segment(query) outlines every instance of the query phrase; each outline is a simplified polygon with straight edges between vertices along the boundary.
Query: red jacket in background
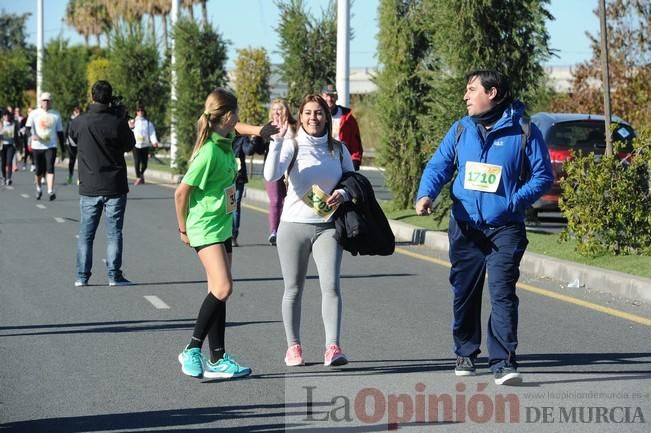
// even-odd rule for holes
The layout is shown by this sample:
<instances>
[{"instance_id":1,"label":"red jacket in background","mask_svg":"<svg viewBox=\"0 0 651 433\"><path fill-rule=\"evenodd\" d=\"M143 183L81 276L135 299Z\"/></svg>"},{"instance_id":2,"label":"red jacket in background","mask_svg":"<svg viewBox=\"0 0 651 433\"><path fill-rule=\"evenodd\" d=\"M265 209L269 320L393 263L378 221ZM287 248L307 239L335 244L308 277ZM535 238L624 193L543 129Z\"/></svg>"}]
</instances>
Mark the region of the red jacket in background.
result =
<instances>
[{"instance_id":1,"label":"red jacket in background","mask_svg":"<svg viewBox=\"0 0 651 433\"><path fill-rule=\"evenodd\" d=\"M342 110L342 115L340 121L339 135L338 139L344 143L350 152L352 160L361 164L362 159L363 149L358 124L352 113L351 109L346 107L338 106L338 108Z\"/></svg>"}]
</instances>

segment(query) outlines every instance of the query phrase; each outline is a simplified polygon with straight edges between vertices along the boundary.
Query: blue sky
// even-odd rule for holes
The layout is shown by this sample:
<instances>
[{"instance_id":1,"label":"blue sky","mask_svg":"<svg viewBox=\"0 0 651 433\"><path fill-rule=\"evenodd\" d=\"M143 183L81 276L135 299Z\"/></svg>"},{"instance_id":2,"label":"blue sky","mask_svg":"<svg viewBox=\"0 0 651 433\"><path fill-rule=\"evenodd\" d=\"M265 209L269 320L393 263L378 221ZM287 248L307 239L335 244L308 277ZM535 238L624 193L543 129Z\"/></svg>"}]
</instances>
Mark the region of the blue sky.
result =
<instances>
[{"instance_id":1,"label":"blue sky","mask_svg":"<svg viewBox=\"0 0 651 433\"><path fill-rule=\"evenodd\" d=\"M229 52L229 66L233 63L238 48L255 47L265 47L273 63L280 63L281 59L277 52L278 37L274 29L277 25L278 14L272 0L209 0L208 5L209 17L226 39L231 41ZM598 18L591 12L598 7L598 0L551 0L549 10L557 19L548 23L548 28L551 38L551 47L558 50L558 57L548 61L548 65L572 65L590 59L591 53L588 39L585 35L586 30L595 35L599 28ZM351 55L350 62L351 67L374 67L378 63L375 58L377 25L377 10L378 0L353 0L351 24L355 36L350 44ZM56 38L63 28L64 37L75 43L84 42L73 29L62 23L67 0L44 0L45 18L45 41ZM18 13L33 12L27 23L30 42L36 43L36 0L0 0L0 8L10 13ZM314 13L319 16L321 8L328 3L324 0L304 0ZM195 12L195 17L201 16L198 7Z\"/></svg>"}]
</instances>

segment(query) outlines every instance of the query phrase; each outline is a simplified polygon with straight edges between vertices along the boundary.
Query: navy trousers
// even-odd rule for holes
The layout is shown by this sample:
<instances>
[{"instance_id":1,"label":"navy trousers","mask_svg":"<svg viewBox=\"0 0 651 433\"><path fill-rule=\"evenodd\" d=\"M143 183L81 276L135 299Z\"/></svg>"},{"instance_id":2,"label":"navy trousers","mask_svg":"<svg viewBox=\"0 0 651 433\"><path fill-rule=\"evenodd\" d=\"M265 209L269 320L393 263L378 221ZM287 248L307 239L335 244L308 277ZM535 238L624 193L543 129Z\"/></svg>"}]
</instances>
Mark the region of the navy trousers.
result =
<instances>
[{"instance_id":1,"label":"navy trousers","mask_svg":"<svg viewBox=\"0 0 651 433\"><path fill-rule=\"evenodd\" d=\"M460 222L451 217L449 227L449 255L451 264L450 281L453 291L453 328L454 350L458 356L475 357L480 353L481 333L481 317L482 295L485 278L487 273L491 307L488 323L487 342L490 369L494 371L508 363L517 367L515 353L517 346L518 306L519 302L516 292L516 284L519 277L519 265L528 243L524 224L515 224L498 227L478 228L470 223Z\"/></svg>"}]
</instances>

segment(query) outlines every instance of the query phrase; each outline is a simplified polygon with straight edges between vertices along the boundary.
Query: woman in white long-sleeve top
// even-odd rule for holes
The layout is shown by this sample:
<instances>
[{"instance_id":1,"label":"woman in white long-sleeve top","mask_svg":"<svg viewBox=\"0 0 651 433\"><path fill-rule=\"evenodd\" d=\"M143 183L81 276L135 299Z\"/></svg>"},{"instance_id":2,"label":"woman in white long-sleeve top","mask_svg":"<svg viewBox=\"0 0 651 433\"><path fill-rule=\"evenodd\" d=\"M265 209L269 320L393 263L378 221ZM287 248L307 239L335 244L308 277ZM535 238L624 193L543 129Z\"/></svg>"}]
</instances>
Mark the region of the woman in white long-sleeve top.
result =
<instances>
[{"instance_id":1,"label":"woman in white long-sleeve top","mask_svg":"<svg viewBox=\"0 0 651 433\"><path fill-rule=\"evenodd\" d=\"M347 360L340 346L340 335L342 308L340 288L340 274L342 247L333 237L335 231L334 224L330 219L333 210L349 198L344 190L333 190L344 172L355 171L348 149L332 137L332 118L326 102L319 95L311 95L304 98L299 110L299 120L300 126L295 138L285 138L288 127L286 123L280 126L280 132L272 139L264 168L264 176L267 181L277 180L288 172L288 190L284 203L277 238L277 248L285 287L282 303L282 312L288 347L285 358L286 366L304 365L300 335L301 298L305 282L309 258L312 253L318 271L322 297L322 315L325 331L325 343L324 366L347 364Z\"/></svg>"}]
</instances>

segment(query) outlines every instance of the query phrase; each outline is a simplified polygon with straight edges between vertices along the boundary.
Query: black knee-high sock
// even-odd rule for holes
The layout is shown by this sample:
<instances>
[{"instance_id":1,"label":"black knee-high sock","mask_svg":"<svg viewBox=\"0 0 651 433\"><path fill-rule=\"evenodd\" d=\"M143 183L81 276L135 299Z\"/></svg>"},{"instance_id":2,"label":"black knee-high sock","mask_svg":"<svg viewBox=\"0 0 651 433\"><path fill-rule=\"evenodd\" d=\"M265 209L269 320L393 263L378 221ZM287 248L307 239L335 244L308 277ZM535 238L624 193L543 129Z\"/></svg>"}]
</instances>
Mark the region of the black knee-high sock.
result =
<instances>
[{"instance_id":1,"label":"black knee-high sock","mask_svg":"<svg viewBox=\"0 0 651 433\"><path fill-rule=\"evenodd\" d=\"M221 302L221 303L216 312L216 317L209 330L208 335L211 361L213 364L222 359L225 352L225 345L224 341L225 337L226 309L226 302Z\"/></svg>"},{"instance_id":2,"label":"black knee-high sock","mask_svg":"<svg viewBox=\"0 0 651 433\"><path fill-rule=\"evenodd\" d=\"M208 293L201 306L195 325L192 338L188 348L201 348L202 344L206 337L213 323L219 320L219 315L223 316L224 309L225 303L215 297L212 293Z\"/></svg>"}]
</instances>

